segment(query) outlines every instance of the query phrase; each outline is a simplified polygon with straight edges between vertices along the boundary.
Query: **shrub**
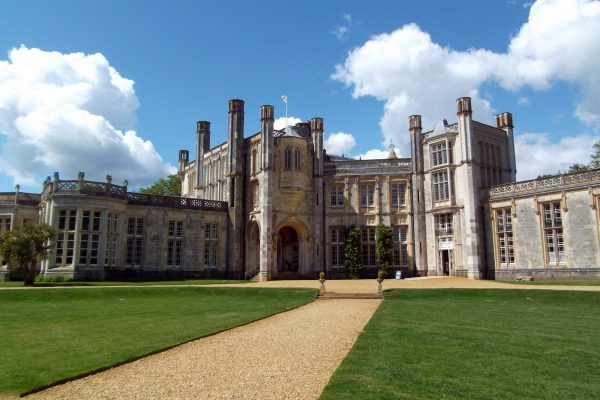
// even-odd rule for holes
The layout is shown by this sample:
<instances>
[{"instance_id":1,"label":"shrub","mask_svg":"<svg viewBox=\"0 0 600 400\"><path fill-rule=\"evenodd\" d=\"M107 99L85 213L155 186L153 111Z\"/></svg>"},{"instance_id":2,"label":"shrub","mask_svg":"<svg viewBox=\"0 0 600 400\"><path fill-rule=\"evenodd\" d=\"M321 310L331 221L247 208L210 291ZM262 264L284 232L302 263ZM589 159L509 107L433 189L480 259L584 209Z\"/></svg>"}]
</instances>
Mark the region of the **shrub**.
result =
<instances>
[{"instance_id":1,"label":"shrub","mask_svg":"<svg viewBox=\"0 0 600 400\"><path fill-rule=\"evenodd\" d=\"M391 227L381 224L379 224L376 229L376 261L379 272L383 273L382 279L388 276L392 268L393 256L393 232Z\"/></svg>"},{"instance_id":2,"label":"shrub","mask_svg":"<svg viewBox=\"0 0 600 400\"><path fill-rule=\"evenodd\" d=\"M344 264L347 277L351 279L359 279L362 266L360 241L361 235L360 229L353 225L346 230L344 246L345 259Z\"/></svg>"}]
</instances>

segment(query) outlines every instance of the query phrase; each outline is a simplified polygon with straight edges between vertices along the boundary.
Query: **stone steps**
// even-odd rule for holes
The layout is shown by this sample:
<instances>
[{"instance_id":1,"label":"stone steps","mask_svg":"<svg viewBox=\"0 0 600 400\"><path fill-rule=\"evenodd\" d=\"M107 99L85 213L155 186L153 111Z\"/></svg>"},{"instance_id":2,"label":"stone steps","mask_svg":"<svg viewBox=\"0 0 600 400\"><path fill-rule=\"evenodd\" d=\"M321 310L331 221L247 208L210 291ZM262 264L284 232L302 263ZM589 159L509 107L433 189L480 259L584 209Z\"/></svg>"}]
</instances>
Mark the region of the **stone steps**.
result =
<instances>
[{"instance_id":1,"label":"stone steps","mask_svg":"<svg viewBox=\"0 0 600 400\"><path fill-rule=\"evenodd\" d=\"M383 294L375 293L339 293L331 292L329 293L319 294L317 300L325 300L346 299L383 299Z\"/></svg>"}]
</instances>

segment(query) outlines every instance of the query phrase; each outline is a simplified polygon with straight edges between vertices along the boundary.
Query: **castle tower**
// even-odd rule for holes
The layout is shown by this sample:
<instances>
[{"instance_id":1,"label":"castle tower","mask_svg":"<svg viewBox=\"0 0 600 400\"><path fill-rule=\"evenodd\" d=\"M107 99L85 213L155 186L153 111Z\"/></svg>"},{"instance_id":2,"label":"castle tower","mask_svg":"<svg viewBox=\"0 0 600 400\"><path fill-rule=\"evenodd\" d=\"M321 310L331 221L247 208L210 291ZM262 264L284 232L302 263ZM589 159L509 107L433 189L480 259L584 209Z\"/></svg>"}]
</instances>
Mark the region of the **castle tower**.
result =
<instances>
[{"instance_id":1,"label":"castle tower","mask_svg":"<svg viewBox=\"0 0 600 400\"><path fill-rule=\"evenodd\" d=\"M202 192L204 188L204 155L210 150L210 122L206 121L198 121L196 127L196 175L195 186L196 190L200 190Z\"/></svg>"},{"instance_id":2,"label":"castle tower","mask_svg":"<svg viewBox=\"0 0 600 400\"><path fill-rule=\"evenodd\" d=\"M230 249L228 255L227 270L227 275L232 278L243 278L242 274L243 266L244 220L244 159L243 155L244 133L244 101L235 99L229 101L228 138L228 152L227 159L228 163L227 188L227 197L229 205L229 212L230 222L228 240L230 244Z\"/></svg>"},{"instance_id":3,"label":"castle tower","mask_svg":"<svg viewBox=\"0 0 600 400\"><path fill-rule=\"evenodd\" d=\"M275 266L275 255L273 239L273 223L272 219L273 213L271 188L274 182L274 139L273 135L274 113L274 107L271 105L263 105L260 112L261 124L262 167L262 173L260 185L260 261L258 275L258 279L262 281L270 279L271 273Z\"/></svg>"},{"instance_id":4,"label":"castle tower","mask_svg":"<svg viewBox=\"0 0 600 400\"><path fill-rule=\"evenodd\" d=\"M508 141L507 152L507 156L506 163L508 171L506 178L503 182L512 182L516 181L516 167L515 154L514 143L513 126L512 113L505 112L500 114L496 115L495 119L496 123L496 127L502 129L506 132Z\"/></svg>"},{"instance_id":5,"label":"castle tower","mask_svg":"<svg viewBox=\"0 0 600 400\"><path fill-rule=\"evenodd\" d=\"M324 227L325 223L324 218L324 206L325 202L324 193L323 170L323 134L324 126L322 118L314 118L310 120L311 136L314 150L313 159L313 179L315 195L314 202L314 217L313 215L315 244L313 251L314 269L320 271L324 271L325 267L325 249L321 247L326 242L325 239Z\"/></svg>"},{"instance_id":6,"label":"castle tower","mask_svg":"<svg viewBox=\"0 0 600 400\"><path fill-rule=\"evenodd\" d=\"M425 253L427 248L426 243L425 216L424 181L424 165L422 153L422 124L420 115L413 115L409 117L409 129L411 144L412 184L411 190L412 202L411 219L412 217L411 225L413 230L414 260L414 271L416 276L427 274L427 257Z\"/></svg>"},{"instance_id":7,"label":"castle tower","mask_svg":"<svg viewBox=\"0 0 600 400\"><path fill-rule=\"evenodd\" d=\"M468 96L457 99L458 144L457 146L455 178L455 192L457 196L457 205L462 207L461 229L462 261L462 268L466 270L468 277L475 279L483 279L483 258L481 253L483 248L483 240L480 235L483 231L479 201L481 174L479 166L473 161L476 159L472 115L471 100Z\"/></svg>"}]
</instances>

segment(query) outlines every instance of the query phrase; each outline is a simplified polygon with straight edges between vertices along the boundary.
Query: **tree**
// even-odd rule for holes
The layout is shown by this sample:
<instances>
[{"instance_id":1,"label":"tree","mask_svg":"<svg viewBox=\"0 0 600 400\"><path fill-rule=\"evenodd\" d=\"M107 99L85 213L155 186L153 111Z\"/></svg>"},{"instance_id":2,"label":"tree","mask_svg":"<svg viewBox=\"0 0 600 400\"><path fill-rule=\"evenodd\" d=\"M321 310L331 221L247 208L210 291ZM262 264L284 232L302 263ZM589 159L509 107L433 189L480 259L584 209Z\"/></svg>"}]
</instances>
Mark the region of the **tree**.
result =
<instances>
[{"instance_id":1,"label":"tree","mask_svg":"<svg viewBox=\"0 0 600 400\"><path fill-rule=\"evenodd\" d=\"M590 157L590 162L589 167L592 168L600 168L600 139L593 144L593 149L592 153Z\"/></svg>"},{"instance_id":2,"label":"tree","mask_svg":"<svg viewBox=\"0 0 600 400\"><path fill-rule=\"evenodd\" d=\"M19 229L15 229L8 232L0 238L0 253L5 260L9 263L14 263L22 272L25 285L33 285L35 278L36 269L38 262L47 258L50 246L50 242L56 235L55 229L45 223L38 225L29 225Z\"/></svg>"},{"instance_id":3,"label":"tree","mask_svg":"<svg viewBox=\"0 0 600 400\"><path fill-rule=\"evenodd\" d=\"M376 228L376 261L378 270L383 272L384 277L387 277L391 270L393 259L393 232L391 227L380 223Z\"/></svg>"},{"instance_id":4,"label":"tree","mask_svg":"<svg viewBox=\"0 0 600 400\"><path fill-rule=\"evenodd\" d=\"M159 179L150 186L146 188L141 188L140 191L141 193L158 195L171 196L181 196L181 182L180 178L178 174L172 174L174 175L169 175L166 179L164 178Z\"/></svg>"},{"instance_id":5,"label":"tree","mask_svg":"<svg viewBox=\"0 0 600 400\"><path fill-rule=\"evenodd\" d=\"M344 263L347 277L351 279L359 279L362 266L360 241L361 235L361 230L353 225L345 231L344 253L345 258Z\"/></svg>"},{"instance_id":6,"label":"tree","mask_svg":"<svg viewBox=\"0 0 600 400\"><path fill-rule=\"evenodd\" d=\"M571 165L570 164L568 172L570 173L572 172L576 172L585 171L589 169L590 168L586 165L581 163L576 163Z\"/></svg>"}]
</instances>

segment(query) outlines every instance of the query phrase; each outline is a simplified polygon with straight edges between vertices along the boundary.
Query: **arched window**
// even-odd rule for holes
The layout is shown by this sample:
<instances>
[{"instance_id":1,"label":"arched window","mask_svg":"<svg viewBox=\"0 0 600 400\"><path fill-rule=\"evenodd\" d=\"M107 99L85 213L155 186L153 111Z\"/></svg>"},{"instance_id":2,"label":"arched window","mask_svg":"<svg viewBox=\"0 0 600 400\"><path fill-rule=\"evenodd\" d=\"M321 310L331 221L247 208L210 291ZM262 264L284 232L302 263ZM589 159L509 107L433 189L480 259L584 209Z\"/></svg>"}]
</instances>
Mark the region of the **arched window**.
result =
<instances>
[{"instance_id":1,"label":"arched window","mask_svg":"<svg viewBox=\"0 0 600 400\"><path fill-rule=\"evenodd\" d=\"M291 148L287 147L285 150L284 155L284 169L287 170L291 170L292 162L292 153Z\"/></svg>"}]
</instances>

